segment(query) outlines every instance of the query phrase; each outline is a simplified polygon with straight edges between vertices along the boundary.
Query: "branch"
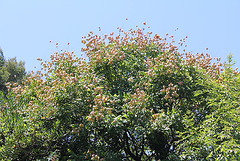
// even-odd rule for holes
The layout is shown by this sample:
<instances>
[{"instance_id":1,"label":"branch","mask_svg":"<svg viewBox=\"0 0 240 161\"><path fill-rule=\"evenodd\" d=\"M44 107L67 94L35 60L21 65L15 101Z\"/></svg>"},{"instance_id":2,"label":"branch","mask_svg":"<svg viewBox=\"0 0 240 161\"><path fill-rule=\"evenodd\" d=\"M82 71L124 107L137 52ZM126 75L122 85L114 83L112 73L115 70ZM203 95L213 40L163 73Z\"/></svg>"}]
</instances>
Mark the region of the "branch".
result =
<instances>
[{"instance_id":1,"label":"branch","mask_svg":"<svg viewBox=\"0 0 240 161\"><path fill-rule=\"evenodd\" d=\"M125 130L124 134L124 138L126 143L126 147L124 147L124 150L126 154L130 155L130 157L137 161L141 161L142 160L138 158L140 157L138 157L131 152L129 145L129 139L127 135L127 131Z\"/></svg>"}]
</instances>

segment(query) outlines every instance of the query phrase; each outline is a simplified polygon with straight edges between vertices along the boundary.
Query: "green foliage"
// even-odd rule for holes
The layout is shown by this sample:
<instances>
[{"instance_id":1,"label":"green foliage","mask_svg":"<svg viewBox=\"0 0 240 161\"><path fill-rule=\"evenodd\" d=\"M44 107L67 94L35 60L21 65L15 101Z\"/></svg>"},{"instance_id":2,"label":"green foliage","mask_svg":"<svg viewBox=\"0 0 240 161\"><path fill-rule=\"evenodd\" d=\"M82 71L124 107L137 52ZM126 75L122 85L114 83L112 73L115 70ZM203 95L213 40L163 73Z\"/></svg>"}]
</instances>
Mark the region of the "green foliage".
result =
<instances>
[{"instance_id":1,"label":"green foliage","mask_svg":"<svg viewBox=\"0 0 240 161\"><path fill-rule=\"evenodd\" d=\"M25 80L26 74L25 67L25 63L22 61L17 62L16 58L17 57L6 60L5 61L4 56L2 50L0 49L0 84L0 91L2 91L5 93L7 93L6 83L11 82L12 84L14 83L23 84L21 83Z\"/></svg>"},{"instance_id":2,"label":"green foliage","mask_svg":"<svg viewBox=\"0 0 240 161\"><path fill-rule=\"evenodd\" d=\"M235 61L233 61L233 54L229 53L231 54L228 54L227 58L227 62L224 63L225 67L228 68L232 68L233 65L235 65Z\"/></svg>"},{"instance_id":3,"label":"green foliage","mask_svg":"<svg viewBox=\"0 0 240 161\"><path fill-rule=\"evenodd\" d=\"M0 47L0 69L4 64L4 57L2 49Z\"/></svg>"},{"instance_id":4,"label":"green foliage","mask_svg":"<svg viewBox=\"0 0 240 161\"><path fill-rule=\"evenodd\" d=\"M116 37L108 36L102 38L91 33L82 42L87 46L81 50L87 55L89 62L68 52L57 53L51 56L51 62L41 62L44 71L33 72L24 86L18 85L13 88L6 98L1 97L0 158L2 160L135 160L159 160L163 161L172 160L239 160L239 133L240 129L239 104L239 91L240 76L238 72L228 67L223 68L218 59L216 64L211 62L211 57L207 54L194 54L188 53L180 54L176 46L166 38L162 38L157 35L152 36L150 31L144 34L142 29L121 32Z\"/></svg>"},{"instance_id":5,"label":"green foliage","mask_svg":"<svg viewBox=\"0 0 240 161\"><path fill-rule=\"evenodd\" d=\"M7 98L5 98L2 92L1 99L1 119L0 123L1 127L1 147L0 151L1 157L0 155L1 160L10 160L8 159L15 160L21 158L21 160L33 160L41 156L45 156L44 151L47 152L48 148L47 149L48 142L46 145L45 139L46 135L45 135L44 131L41 131L42 127L41 122L35 122L31 121L31 118L26 110L26 102L23 98L19 98L18 101L14 101L15 99L15 95L11 93L8 94Z\"/></svg>"},{"instance_id":6,"label":"green foliage","mask_svg":"<svg viewBox=\"0 0 240 161\"><path fill-rule=\"evenodd\" d=\"M5 62L5 66L6 70L9 74L8 73L8 77L7 81L10 82L18 82L20 85L24 79L25 74L26 76L25 66L24 68L25 64L23 61L21 61L17 62L16 57L14 58L12 58Z\"/></svg>"}]
</instances>

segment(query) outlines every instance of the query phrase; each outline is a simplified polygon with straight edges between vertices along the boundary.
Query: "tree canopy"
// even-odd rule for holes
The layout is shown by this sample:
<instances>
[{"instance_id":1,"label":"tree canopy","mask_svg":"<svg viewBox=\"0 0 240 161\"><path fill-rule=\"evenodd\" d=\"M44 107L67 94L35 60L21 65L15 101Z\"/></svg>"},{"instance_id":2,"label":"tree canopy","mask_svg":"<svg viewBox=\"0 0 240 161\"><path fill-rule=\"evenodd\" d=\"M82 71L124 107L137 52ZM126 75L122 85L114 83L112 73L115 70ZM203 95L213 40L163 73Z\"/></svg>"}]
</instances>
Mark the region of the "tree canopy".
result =
<instances>
[{"instance_id":1,"label":"tree canopy","mask_svg":"<svg viewBox=\"0 0 240 161\"><path fill-rule=\"evenodd\" d=\"M7 92L6 83L10 82L11 83L17 83L22 84L22 80L23 82L26 75L25 67L25 63L22 61L17 62L16 56L15 58L11 58L7 60L4 57L2 49L0 48L0 84L0 91L2 91L5 93Z\"/></svg>"},{"instance_id":2,"label":"tree canopy","mask_svg":"<svg viewBox=\"0 0 240 161\"><path fill-rule=\"evenodd\" d=\"M90 32L81 42L86 46L81 50L87 56L87 60L72 53L65 51L51 55L51 61L41 61L42 71L33 72L27 79L25 85L15 85L5 99L1 100L0 141L0 159L7 160L120 160L159 160L163 161L172 160L240 160L240 125L239 108L240 80L239 72L231 68L231 61L224 67L219 58L214 59L207 53L199 53L195 54L187 52L180 53L179 48L183 46L186 38L180 40L176 47L173 36L167 35L163 38L144 29L138 29L126 32L119 28L119 35L112 34L101 37Z\"/></svg>"}]
</instances>

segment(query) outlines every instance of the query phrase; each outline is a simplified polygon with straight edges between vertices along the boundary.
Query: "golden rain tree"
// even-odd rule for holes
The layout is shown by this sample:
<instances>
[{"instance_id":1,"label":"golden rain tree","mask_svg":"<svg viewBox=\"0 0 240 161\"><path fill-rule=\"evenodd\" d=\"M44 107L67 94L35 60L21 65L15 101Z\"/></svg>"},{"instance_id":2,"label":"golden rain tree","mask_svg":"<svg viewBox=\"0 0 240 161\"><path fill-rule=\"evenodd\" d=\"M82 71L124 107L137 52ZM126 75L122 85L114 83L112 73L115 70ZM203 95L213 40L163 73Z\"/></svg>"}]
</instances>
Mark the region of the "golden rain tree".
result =
<instances>
[{"instance_id":1,"label":"golden rain tree","mask_svg":"<svg viewBox=\"0 0 240 161\"><path fill-rule=\"evenodd\" d=\"M176 47L173 37L167 34L164 38L143 29L125 31L119 28L119 34L113 34L101 36L95 35L91 31L81 42L86 45L82 50L87 57L87 61L69 52L63 51L51 55L51 61L41 61L42 71L33 72L24 86L18 85L13 88L9 87L10 93L1 103L0 152L0 158L4 160L35 160L39 159L62 160L175 160L219 160L230 159L235 160L239 159L239 127L240 123L239 110L239 73L230 67L224 67L218 57L214 62L209 54L198 53L194 54L187 52L180 53L178 48L184 45L186 38L180 40Z\"/></svg>"}]
</instances>

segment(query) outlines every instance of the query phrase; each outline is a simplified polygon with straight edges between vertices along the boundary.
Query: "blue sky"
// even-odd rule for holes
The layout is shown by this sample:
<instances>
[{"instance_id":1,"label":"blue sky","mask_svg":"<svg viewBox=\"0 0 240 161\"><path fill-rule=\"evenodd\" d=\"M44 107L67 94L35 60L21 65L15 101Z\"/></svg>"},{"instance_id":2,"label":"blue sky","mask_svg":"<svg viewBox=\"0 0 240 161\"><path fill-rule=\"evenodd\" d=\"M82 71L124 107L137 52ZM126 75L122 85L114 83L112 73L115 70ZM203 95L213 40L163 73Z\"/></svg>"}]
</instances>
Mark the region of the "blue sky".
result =
<instances>
[{"instance_id":1,"label":"blue sky","mask_svg":"<svg viewBox=\"0 0 240 161\"><path fill-rule=\"evenodd\" d=\"M26 67L27 71L34 70L34 66L40 66L36 58L40 57L45 60L49 60L50 55L57 51L55 44L58 41L60 49L67 49L80 55L82 46L81 41L82 36L87 35L89 31L94 31L95 34L108 34L120 27L127 30L136 26L143 27L142 23L146 22L152 32L164 37L166 33L174 35L176 42L181 38L188 36L186 43L189 46L185 49L194 53L199 52L207 52L214 57L221 57L222 61L226 60L227 54L232 53L236 62L236 67L240 67L240 0L146 0L89 0L0 0L0 46L4 52L5 58L11 58L16 56L18 60L22 60L26 62ZM102 28L101 32L98 31L98 27ZM178 27L178 31L173 30ZM66 46L69 41L70 45ZM208 51L204 50L209 47ZM128 17L128 21L124 20ZM52 43L48 43L51 39Z\"/></svg>"}]
</instances>

